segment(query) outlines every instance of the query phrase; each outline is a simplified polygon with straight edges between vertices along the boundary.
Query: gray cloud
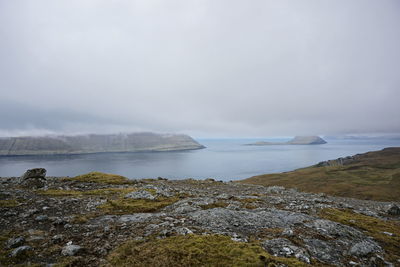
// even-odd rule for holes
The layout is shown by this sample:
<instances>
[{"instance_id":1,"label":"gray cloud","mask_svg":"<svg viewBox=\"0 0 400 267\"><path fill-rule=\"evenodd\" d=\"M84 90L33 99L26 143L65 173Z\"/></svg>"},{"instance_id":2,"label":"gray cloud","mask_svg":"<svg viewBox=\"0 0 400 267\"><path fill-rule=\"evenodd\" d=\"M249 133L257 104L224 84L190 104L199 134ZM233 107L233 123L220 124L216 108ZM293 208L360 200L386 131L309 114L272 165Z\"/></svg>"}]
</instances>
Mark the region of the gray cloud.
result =
<instances>
[{"instance_id":1,"label":"gray cloud","mask_svg":"<svg viewBox=\"0 0 400 267\"><path fill-rule=\"evenodd\" d=\"M55 133L128 131L147 130L161 132L183 132L199 136L251 136L354 133L400 133L400 106L397 102L400 98L400 51L400 15L400 3L396 0L380 1L366 0L346 1L292 0L260 1L204 0L186 1L178 0L116 1L101 0L91 1L0 1L0 82L1 102L0 135L50 132Z\"/></svg>"}]
</instances>

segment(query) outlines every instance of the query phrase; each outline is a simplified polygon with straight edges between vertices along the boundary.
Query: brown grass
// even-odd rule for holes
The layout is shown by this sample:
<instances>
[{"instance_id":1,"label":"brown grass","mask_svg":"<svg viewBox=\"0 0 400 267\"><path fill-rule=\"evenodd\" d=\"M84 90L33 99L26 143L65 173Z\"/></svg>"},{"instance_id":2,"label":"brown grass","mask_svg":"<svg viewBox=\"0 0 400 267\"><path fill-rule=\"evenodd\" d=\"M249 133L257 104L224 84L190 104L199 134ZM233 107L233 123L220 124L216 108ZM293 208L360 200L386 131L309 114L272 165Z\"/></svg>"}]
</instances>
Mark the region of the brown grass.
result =
<instances>
[{"instance_id":1,"label":"brown grass","mask_svg":"<svg viewBox=\"0 0 400 267\"><path fill-rule=\"evenodd\" d=\"M93 183L112 184L130 184L135 183L135 181L130 180L123 176L113 174L109 174L100 172L91 172L89 173L77 176L73 178L66 178L63 180L68 181L73 181L84 182Z\"/></svg>"},{"instance_id":2,"label":"brown grass","mask_svg":"<svg viewBox=\"0 0 400 267\"><path fill-rule=\"evenodd\" d=\"M382 201L400 201L400 148L393 148L380 151L364 153L359 156L356 161L348 165L323 167L310 167L289 172L256 176L240 181L240 183L255 184L267 186L277 185L286 187L295 188L308 192L323 193L339 196Z\"/></svg>"},{"instance_id":3,"label":"brown grass","mask_svg":"<svg viewBox=\"0 0 400 267\"><path fill-rule=\"evenodd\" d=\"M385 221L377 218L356 213L349 210L325 209L320 212L320 217L330 220L334 221L354 227L359 229L365 232L372 237L383 247L387 254L387 258L395 262L400 259L400 222L396 221ZM392 236L385 234L384 231L395 234Z\"/></svg>"},{"instance_id":4,"label":"brown grass","mask_svg":"<svg viewBox=\"0 0 400 267\"><path fill-rule=\"evenodd\" d=\"M189 235L187 236L176 236L163 239L159 239L151 240L146 242L130 241L122 245L110 253L108 258L109 262L109 266L157 266L161 267L184 266L268 266L278 266L278 264L286 264L286 266L310 266L293 258L284 258L274 257L270 255L256 243L233 242L229 237L217 235Z\"/></svg>"}]
</instances>

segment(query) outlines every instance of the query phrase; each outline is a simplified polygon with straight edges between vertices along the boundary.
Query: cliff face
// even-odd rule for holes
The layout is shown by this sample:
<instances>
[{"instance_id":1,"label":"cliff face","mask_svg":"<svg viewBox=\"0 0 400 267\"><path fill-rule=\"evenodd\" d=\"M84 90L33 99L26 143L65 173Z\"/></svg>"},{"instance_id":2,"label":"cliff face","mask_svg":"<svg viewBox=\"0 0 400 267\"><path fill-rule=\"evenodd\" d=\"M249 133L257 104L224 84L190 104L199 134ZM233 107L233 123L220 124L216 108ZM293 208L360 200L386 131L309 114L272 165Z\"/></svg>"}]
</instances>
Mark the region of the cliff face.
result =
<instances>
[{"instance_id":1,"label":"cliff face","mask_svg":"<svg viewBox=\"0 0 400 267\"><path fill-rule=\"evenodd\" d=\"M89 135L69 136L24 137L18 137L0 138L0 155L34 155L57 154L77 154L107 152L132 152L155 151L169 151L182 150L199 149L204 147L189 136L185 135L179 135L147 133L132 133L130 134L98 135L93 134Z\"/></svg>"}]
</instances>

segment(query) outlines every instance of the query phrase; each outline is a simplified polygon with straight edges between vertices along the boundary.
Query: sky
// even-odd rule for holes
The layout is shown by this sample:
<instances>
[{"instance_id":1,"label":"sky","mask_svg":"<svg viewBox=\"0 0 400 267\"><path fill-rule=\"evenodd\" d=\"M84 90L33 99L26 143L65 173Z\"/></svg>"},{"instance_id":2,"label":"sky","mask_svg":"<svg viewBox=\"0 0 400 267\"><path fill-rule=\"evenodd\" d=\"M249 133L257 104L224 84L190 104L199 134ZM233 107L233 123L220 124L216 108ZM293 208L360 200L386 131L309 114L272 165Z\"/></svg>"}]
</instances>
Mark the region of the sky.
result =
<instances>
[{"instance_id":1,"label":"sky","mask_svg":"<svg viewBox=\"0 0 400 267\"><path fill-rule=\"evenodd\" d=\"M311 135L377 134L400 134L400 0L302 0L240 0L57 0L0 0L0 136L129 132L146 131L189 134L195 137L241 137Z\"/></svg>"}]
</instances>

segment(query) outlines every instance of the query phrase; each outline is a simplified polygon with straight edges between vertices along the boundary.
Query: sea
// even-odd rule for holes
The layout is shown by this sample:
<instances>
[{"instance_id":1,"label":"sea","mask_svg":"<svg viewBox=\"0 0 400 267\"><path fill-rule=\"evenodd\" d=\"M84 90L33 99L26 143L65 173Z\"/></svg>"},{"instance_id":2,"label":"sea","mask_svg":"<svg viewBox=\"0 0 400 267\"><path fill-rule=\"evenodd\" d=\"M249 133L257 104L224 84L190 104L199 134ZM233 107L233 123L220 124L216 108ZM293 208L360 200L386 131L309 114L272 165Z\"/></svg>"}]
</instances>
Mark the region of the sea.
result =
<instances>
[{"instance_id":1,"label":"sea","mask_svg":"<svg viewBox=\"0 0 400 267\"><path fill-rule=\"evenodd\" d=\"M75 176L93 171L97 171L122 175L132 179L149 178L188 179L186 178L202 179L211 178L224 181L238 180L262 174L284 172L316 164L318 162L370 151L380 150L386 147L400 147L400 139L383 139L327 140L328 144L318 145L282 145L260 146L246 146L246 144L258 141L287 141L284 139L195 139L207 148L198 150L167 152L114 153L103 153L76 155L17 156L0 156L0 177L17 177L24 173L27 169L39 167L47 168L47 176Z\"/></svg>"}]
</instances>

